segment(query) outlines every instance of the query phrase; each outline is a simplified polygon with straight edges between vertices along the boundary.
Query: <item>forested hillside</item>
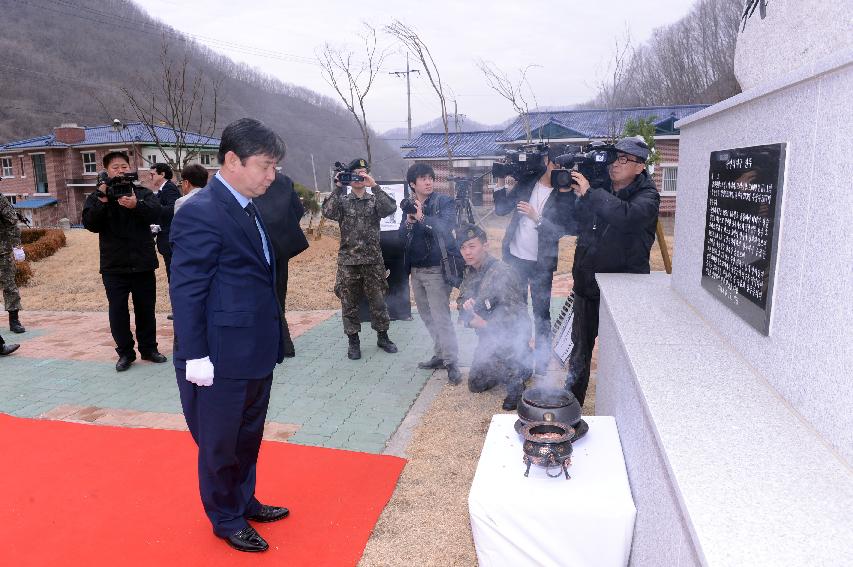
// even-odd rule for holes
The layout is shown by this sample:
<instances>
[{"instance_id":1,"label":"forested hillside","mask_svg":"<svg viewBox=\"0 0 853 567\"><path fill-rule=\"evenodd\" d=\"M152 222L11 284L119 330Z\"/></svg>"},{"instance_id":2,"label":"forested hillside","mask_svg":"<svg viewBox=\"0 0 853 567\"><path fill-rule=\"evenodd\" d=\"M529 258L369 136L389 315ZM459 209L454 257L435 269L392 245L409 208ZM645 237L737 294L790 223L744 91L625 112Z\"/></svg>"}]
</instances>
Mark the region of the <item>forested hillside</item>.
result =
<instances>
[{"instance_id":1,"label":"forested hillside","mask_svg":"<svg viewBox=\"0 0 853 567\"><path fill-rule=\"evenodd\" d=\"M164 40L178 65L186 53L190 75L201 75L206 82L219 81L216 135L230 121L247 115L261 120L278 132L289 145L284 170L302 184L313 186L310 154L314 154L319 186L327 186L329 165L336 160L349 160L365 153L359 129L344 108L333 100L303 88L290 85L220 55L151 18L140 8L127 0L0 0L0 142L48 133L62 122L75 122L82 125L108 124L115 118L133 122L137 118L120 89L123 85L146 100L157 90L156 79L162 69L161 56ZM397 150L376 137L373 149L376 176L399 178L406 168ZM206 104L210 114L211 98L209 89ZM306 65L306 74L320 71Z\"/></svg>"}]
</instances>

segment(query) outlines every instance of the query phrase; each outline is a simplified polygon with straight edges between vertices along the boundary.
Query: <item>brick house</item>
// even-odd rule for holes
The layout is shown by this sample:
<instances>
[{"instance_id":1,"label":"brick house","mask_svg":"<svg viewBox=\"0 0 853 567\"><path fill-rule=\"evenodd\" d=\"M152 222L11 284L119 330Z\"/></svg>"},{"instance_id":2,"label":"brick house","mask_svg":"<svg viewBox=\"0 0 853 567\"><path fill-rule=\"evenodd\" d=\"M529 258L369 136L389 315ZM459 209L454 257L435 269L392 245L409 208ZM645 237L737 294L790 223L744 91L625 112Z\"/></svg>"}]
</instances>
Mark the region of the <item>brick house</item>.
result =
<instances>
[{"instance_id":1,"label":"brick house","mask_svg":"<svg viewBox=\"0 0 853 567\"><path fill-rule=\"evenodd\" d=\"M102 170L101 160L106 153L116 150L126 151L130 157L132 169L147 170L153 163L167 161L148 129L140 122L126 124L86 127L70 124L64 124L54 129L52 134L0 144L0 190L34 226L59 226L59 219L66 218L73 224L80 224L83 203L87 195L93 191L98 172ZM218 166L216 158L220 139L188 134L186 143L198 146L202 151L192 160L214 171ZM155 126L158 137L168 153L169 143L175 144L175 132L169 127Z\"/></svg>"},{"instance_id":2,"label":"brick house","mask_svg":"<svg viewBox=\"0 0 853 567\"><path fill-rule=\"evenodd\" d=\"M655 125L655 149L662 159L652 170L652 175L661 194L661 214L665 216L675 213L679 134L674 125L676 121L707 107L709 105L679 105L636 108L530 112L529 117L532 141L581 145L610 138L613 132L622 132L628 119L648 119ZM515 149L527 142L523 117L519 117L502 131L461 133L450 135L454 153L454 175L480 176L479 187L482 203L491 203L491 191L494 186L490 173L490 167L496 156L503 155L507 149ZM437 178L436 189L452 195L447 179L447 162L443 134L425 133L403 146L408 151L404 156L405 160L431 163L436 170ZM478 204L475 191L472 196L473 204Z\"/></svg>"}]
</instances>

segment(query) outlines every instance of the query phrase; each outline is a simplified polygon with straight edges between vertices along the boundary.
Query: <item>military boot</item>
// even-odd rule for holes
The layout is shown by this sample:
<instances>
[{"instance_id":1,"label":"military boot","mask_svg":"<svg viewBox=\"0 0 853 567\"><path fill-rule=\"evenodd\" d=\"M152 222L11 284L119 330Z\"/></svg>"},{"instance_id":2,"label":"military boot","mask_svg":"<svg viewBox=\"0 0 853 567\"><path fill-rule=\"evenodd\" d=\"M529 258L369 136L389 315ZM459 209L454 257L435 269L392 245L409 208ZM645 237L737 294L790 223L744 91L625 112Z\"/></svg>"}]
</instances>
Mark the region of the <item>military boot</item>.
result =
<instances>
[{"instance_id":1,"label":"military boot","mask_svg":"<svg viewBox=\"0 0 853 567\"><path fill-rule=\"evenodd\" d=\"M383 350L388 353L397 353L398 349L396 345L392 342L388 336L387 331L377 331L377 346Z\"/></svg>"},{"instance_id":2,"label":"military boot","mask_svg":"<svg viewBox=\"0 0 853 567\"><path fill-rule=\"evenodd\" d=\"M9 311L9 323L10 331L14 333L24 333L25 329L20 323L17 310Z\"/></svg>"},{"instance_id":3,"label":"military boot","mask_svg":"<svg viewBox=\"0 0 853 567\"><path fill-rule=\"evenodd\" d=\"M353 360L357 360L361 358L360 341L358 333L347 335L349 340L347 355L349 359Z\"/></svg>"}]
</instances>

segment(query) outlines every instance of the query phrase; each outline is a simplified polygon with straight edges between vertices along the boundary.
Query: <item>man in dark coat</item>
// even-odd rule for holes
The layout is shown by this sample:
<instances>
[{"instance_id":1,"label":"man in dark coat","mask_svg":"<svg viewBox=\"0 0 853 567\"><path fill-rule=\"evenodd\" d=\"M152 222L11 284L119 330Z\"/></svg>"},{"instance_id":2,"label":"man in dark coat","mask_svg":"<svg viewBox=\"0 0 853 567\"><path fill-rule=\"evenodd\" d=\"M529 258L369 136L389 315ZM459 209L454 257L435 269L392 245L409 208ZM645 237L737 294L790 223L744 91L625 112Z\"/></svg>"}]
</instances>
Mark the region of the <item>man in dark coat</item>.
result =
<instances>
[{"instance_id":1,"label":"man in dark coat","mask_svg":"<svg viewBox=\"0 0 853 567\"><path fill-rule=\"evenodd\" d=\"M503 260L517 271L525 290L529 287L534 320L535 350L535 370L537 374L544 374L548 367L551 350L551 333L550 306L553 277L558 261L558 243L562 236L576 234L576 224L574 216L576 197L569 188L552 189L550 175L556 167L554 160L566 148L558 146L541 146L537 149L544 154L536 170L518 181L517 185L512 189L501 188L494 191L495 212L499 215L513 214L503 240Z\"/></svg>"},{"instance_id":2,"label":"man in dark coat","mask_svg":"<svg viewBox=\"0 0 853 567\"><path fill-rule=\"evenodd\" d=\"M156 243L157 249L163 258L164 263L168 280L171 276L171 247L169 241L170 228L174 212L174 204L181 195L180 191L172 181L173 175L172 167L165 163L157 163L151 166L149 174L151 179L150 186L161 206L159 218L155 224Z\"/></svg>"},{"instance_id":3,"label":"man in dark coat","mask_svg":"<svg viewBox=\"0 0 853 567\"><path fill-rule=\"evenodd\" d=\"M572 176L576 184L572 186L578 197L577 211L580 227L573 265L574 313L572 332L573 347L569 358L569 369L565 386L583 405L588 384L592 353L598 332L598 319L600 295L594 273L650 273L649 256L655 238L660 198L654 182L645 169L650 149L640 137L623 138L616 144L617 158L609 167L609 180L601 187L592 187L582 174L573 171Z\"/></svg>"},{"instance_id":4,"label":"man in dark coat","mask_svg":"<svg viewBox=\"0 0 853 567\"><path fill-rule=\"evenodd\" d=\"M278 171L274 180L265 193L253 200L263 218L277 258L276 268L277 283L276 292L283 311L282 317L284 340L284 357L295 357L295 349L284 314L288 279L288 260L306 250L309 244L299 224L305 210L291 179Z\"/></svg>"},{"instance_id":5,"label":"man in dark coat","mask_svg":"<svg viewBox=\"0 0 853 567\"><path fill-rule=\"evenodd\" d=\"M99 178L96 190L87 197L82 212L83 225L86 229L99 234L100 269L109 305L109 323L119 357L115 369L120 372L127 370L136 358L127 299L132 296L135 317L136 337L142 359L158 363L166 362L166 358L157 350L155 309L156 297L156 285L155 272L158 262L149 225L156 224L160 214L160 203L149 189L139 186L131 186L126 194L117 188L127 188L127 183L117 183L130 169L130 161L126 152L108 152L102 160L106 171Z\"/></svg>"}]
</instances>

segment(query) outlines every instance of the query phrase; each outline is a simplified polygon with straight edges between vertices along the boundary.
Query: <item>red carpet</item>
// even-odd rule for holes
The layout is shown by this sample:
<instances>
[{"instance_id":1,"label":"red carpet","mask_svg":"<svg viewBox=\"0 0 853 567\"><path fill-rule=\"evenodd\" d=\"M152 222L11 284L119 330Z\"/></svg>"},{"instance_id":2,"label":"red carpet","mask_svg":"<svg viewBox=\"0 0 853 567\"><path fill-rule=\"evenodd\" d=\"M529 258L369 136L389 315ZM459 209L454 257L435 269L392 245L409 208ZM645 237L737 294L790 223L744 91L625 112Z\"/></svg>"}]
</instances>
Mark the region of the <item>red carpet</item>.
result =
<instances>
[{"instance_id":1,"label":"red carpet","mask_svg":"<svg viewBox=\"0 0 853 567\"><path fill-rule=\"evenodd\" d=\"M291 517L273 524L256 524L257 530L270 542L270 550L260 555L235 552L215 536L202 509L197 488L196 448L188 432L119 428L0 416L0 566L182 566L190 567L226 565L349 566L357 564L373 526L392 493L405 461L394 457L271 442L261 445L257 491L260 501L289 507Z\"/></svg>"}]
</instances>

